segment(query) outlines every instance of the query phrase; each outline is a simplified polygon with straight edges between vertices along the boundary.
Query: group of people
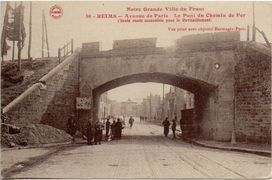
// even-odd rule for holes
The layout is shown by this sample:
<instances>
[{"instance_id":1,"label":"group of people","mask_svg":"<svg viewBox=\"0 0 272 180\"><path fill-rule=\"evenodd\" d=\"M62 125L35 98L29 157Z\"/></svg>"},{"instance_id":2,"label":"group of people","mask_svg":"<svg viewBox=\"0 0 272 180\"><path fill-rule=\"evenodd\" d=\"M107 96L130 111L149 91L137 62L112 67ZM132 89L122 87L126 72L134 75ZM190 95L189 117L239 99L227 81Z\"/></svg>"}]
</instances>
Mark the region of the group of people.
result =
<instances>
[{"instance_id":1,"label":"group of people","mask_svg":"<svg viewBox=\"0 0 272 180\"><path fill-rule=\"evenodd\" d=\"M165 137L167 137L169 133L170 122L166 116L166 119L164 120L162 124L164 127L164 133ZM171 128L173 133L173 137L175 140L176 136L175 132L176 130L176 121L174 118L173 120Z\"/></svg>"},{"instance_id":2,"label":"group of people","mask_svg":"<svg viewBox=\"0 0 272 180\"><path fill-rule=\"evenodd\" d=\"M117 121L116 123L114 119L112 123L109 122L109 119L107 119L106 126L106 136L107 138L111 137L112 140L117 139L121 139L122 134L122 130L124 127L122 123L118 117Z\"/></svg>"},{"instance_id":3,"label":"group of people","mask_svg":"<svg viewBox=\"0 0 272 180\"><path fill-rule=\"evenodd\" d=\"M94 139L95 146L97 143L101 144L103 133L104 126L101 122L97 121L94 126L93 128L92 123L92 119L90 119L87 126L87 137L88 145L92 145L92 141L93 137ZM108 118L106 122L106 138L111 138L111 140L117 139L121 139L122 134L122 130L124 127L122 123L118 117L117 121L116 123L114 119L112 123L111 123ZM94 130L94 134L93 132Z\"/></svg>"},{"instance_id":4,"label":"group of people","mask_svg":"<svg viewBox=\"0 0 272 180\"><path fill-rule=\"evenodd\" d=\"M101 143L103 135L104 124L102 124L99 120L97 121L93 124L93 122L92 118L88 121L87 125L86 132L87 141L88 145L93 145L92 141L94 138L94 145L101 144ZM122 123L119 117L117 120L117 123L114 119L112 123L111 123L107 117L107 120L105 124L106 126L106 138L113 140L116 139L121 139L122 135L122 130L124 127L124 122ZM165 137L167 137L169 133L169 129L170 125L173 133L173 138L177 138L175 133L176 129L176 121L174 118L171 126L170 122L166 116L166 118L162 124L164 128L164 133ZM68 133L73 137L75 133L77 128L77 122L73 114L68 120L68 124L67 127ZM130 128L131 129L133 125L134 120L131 115L129 120Z\"/></svg>"},{"instance_id":5,"label":"group of people","mask_svg":"<svg viewBox=\"0 0 272 180\"><path fill-rule=\"evenodd\" d=\"M92 118L88 121L87 126L87 144L89 145L93 145L92 143L93 137L94 139L94 144L97 145L97 143L101 144L103 133L104 126L100 121L96 121L94 125L92 125Z\"/></svg>"}]
</instances>

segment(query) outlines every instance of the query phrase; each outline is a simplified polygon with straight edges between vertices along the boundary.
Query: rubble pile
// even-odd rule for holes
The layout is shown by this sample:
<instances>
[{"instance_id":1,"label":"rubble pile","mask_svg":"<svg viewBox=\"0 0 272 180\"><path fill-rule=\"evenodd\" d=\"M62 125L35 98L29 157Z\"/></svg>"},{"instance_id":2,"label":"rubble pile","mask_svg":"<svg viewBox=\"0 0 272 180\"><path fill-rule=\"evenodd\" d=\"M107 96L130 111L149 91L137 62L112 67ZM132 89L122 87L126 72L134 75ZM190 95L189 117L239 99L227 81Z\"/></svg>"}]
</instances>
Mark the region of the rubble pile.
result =
<instances>
[{"instance_id":1,"label":"rubble pile","mask_svg":"<svg viewBox=\"0 0 272 180\"><path fill-rule=\"evenodd\" d=\"M1 126L1 143L2 147L11 147L18 146L37 145L53 143L71 142L72 141L72 137L64 131L47 125L41 124L37 124L25 125L21 127L17 127L10 125L9 125L2 123Z\"/></svg>"}]
</instances>

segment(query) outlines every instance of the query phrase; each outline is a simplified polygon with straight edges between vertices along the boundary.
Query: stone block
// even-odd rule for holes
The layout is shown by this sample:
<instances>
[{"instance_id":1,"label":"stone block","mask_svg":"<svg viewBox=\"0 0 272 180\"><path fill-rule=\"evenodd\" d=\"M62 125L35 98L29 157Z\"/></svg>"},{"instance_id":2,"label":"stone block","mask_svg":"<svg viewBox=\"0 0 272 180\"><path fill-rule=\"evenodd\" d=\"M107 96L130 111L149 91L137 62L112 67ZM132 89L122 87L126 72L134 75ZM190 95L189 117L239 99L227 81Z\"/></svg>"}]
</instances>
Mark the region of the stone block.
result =
<instances>
[{"instance_id":1,"label":"stone block","mask_svg":"<svg viewBox=\"0 0 272 180\"><path fill-rule=\"evenodd\" d=\"M184 36L181 38L177 40L177 46L179 46L191 44L195 44L196 42L196 35L194 34L192 35L188 35Z\"/></svg>"},{"instance_id":2,"label":"stone block","mask_svg":"<svg viewBox=\"0 0 272 180\"><path fill-rule=\"evenodd\" d=\"M82 43L82 52L87 52L100 51L100 49L101 43L99 42L91 42L87 43Z\"/></svg>"},{"instance_id":3,"label":"stone block","mask_svg":"<svg viewBox=\"0 0 272 180\"><path fill-rule=\"evenodd\" d=\"M206 33L202 34L196 34L195 37L196 43L212 43L214 41L214 37L213 33Z\"/></svg>"},{"instance_id":4,"label":"stone block","mask_svg":"<svg viewBox=\"0 0 272 180\"><path fill-rule=\"evenodd\" d=\"M155 48L156 46L156 44L157 38L143 38L139 39L133 39L119 40L115 40L113 43L113 50L120 49L126 49L143 48L151 47Z\"/></svg>"},{"instance_id":5,"label":"stone block","mask_svg":"<svg viewBox=\"0 0 272 180\"><path fill-rule=\"evenodd\" d=\"M240 41L240 32L238 31L233 31L229 32L218 32L214 33L214 41L215 43L220 42L238 41Z\"/></svg>"}]
</instances>

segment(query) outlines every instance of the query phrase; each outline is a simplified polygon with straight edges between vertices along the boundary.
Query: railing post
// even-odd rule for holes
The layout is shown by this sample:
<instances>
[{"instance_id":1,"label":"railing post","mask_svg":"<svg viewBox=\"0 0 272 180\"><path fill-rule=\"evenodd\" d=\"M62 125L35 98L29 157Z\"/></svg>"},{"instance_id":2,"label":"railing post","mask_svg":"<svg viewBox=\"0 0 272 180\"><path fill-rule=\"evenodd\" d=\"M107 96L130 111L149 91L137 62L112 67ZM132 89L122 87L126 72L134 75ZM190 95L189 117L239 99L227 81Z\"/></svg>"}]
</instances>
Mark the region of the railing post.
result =
<instances>
[{"instance_id":1,"label":"railing post","mask_svg":"<svg viewBox=\"0 0 272 180\"><path fill-rule=\"evenodd\" d=\"M67 45L67 54L68 56L69 52L68 46L69 48L69 43L67 43L66 47Z\"/></svg>"},{"instance_id":2,"label":"railing post","mask_svg":"<svg viewBox=\"0 0 272 180\"><path fill-rule=\"evenodd\" d=\"M268 40L264 32L263 31L259 32L261 33L267 44L270 49L271 45Z\"/></svg>"},{"instance_id":3,"label":"railing post","mask_svg":"<svg viewBox=\"0 0 272 180\"><path fill-rule=\"evenodd\" d=\"M250 32L249 26L248 24L247 27L247 41L249 41L249 32L250 34L249 30Z\"/></svg>"},{"instance_id":4,"label":"railing post","mask_svg":"<svg viewBox=\"0 0 272 180\"><path fill-rule=\"evenodd\" d=\"M65 43L63 48L64 50L64 59L65 57L65 53L66 55L65 50Z\"/></svg>"},{"instance_id":5,"label":"railing post","mask_svg":"<svg viewBox=\"0 0 272 180\"><path fill-rule=\"evenodd\" d=\"M59 64L61 61L61 52L63 49L64 53L63 57L66 58L66 57L71 51L71 55L72 55L74 51L73 48L73 40L72 38L70 42L67 42L67 44L64 44L63 48L59 48L58 51ZM71 49L69 52L69 44L71 44Z\"/></svg>"},{"instance_id":6,"label":"railing post","mask_svg":"<svg viewBox=\"0 0 272 180\"><path fill-rule=\"evenodd\" d=\"M73 39L71 39L71 54L73 54Z\"/></svg>"},{"instance_id":7,"label":"railing post","mask_svg":"<svg viewBox=\"0 0 272 180\"><path fill-rule=\"evenodd\" d=\"M58 54L59 62L60 64L61 58L61 48L58 49Z\"/></svg>"}]
</instances>

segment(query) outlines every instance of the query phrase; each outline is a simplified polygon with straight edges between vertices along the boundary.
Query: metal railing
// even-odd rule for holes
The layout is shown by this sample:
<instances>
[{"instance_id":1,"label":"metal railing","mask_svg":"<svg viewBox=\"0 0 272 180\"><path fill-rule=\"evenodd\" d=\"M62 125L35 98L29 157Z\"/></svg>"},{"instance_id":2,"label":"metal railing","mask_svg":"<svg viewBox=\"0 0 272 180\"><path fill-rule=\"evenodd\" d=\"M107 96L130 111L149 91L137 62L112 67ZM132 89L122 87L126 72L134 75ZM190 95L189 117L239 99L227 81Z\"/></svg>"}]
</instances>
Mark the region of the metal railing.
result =
<instances>
[{"instance_id":1,"label":"metal railing","mask_svg":"<svg viewBox=\"0 0 272 180\"><path fill-rule=\"evenodd\" d=\"M65 43L63 47L58 49L58 53L59 63L61 63L61 59L63 58L64 60L70 53L73 54L73 39L71 39L71 41L66 44ZM70 52L69 49L69 44L70 46ZM62 50L63 52L63 57L62 54Z\"/></svg>"},{"instance_id":2,"label":"metal railing","mask_svg":"<svg viewBox=\"0 0 272 180\"><path fill-rule=\"evenodd\" d=\"M263 37L268 47L271 48L271 45L268 40L264 32L255 27L254 27Z\"/></svg>"}]
</instances>

